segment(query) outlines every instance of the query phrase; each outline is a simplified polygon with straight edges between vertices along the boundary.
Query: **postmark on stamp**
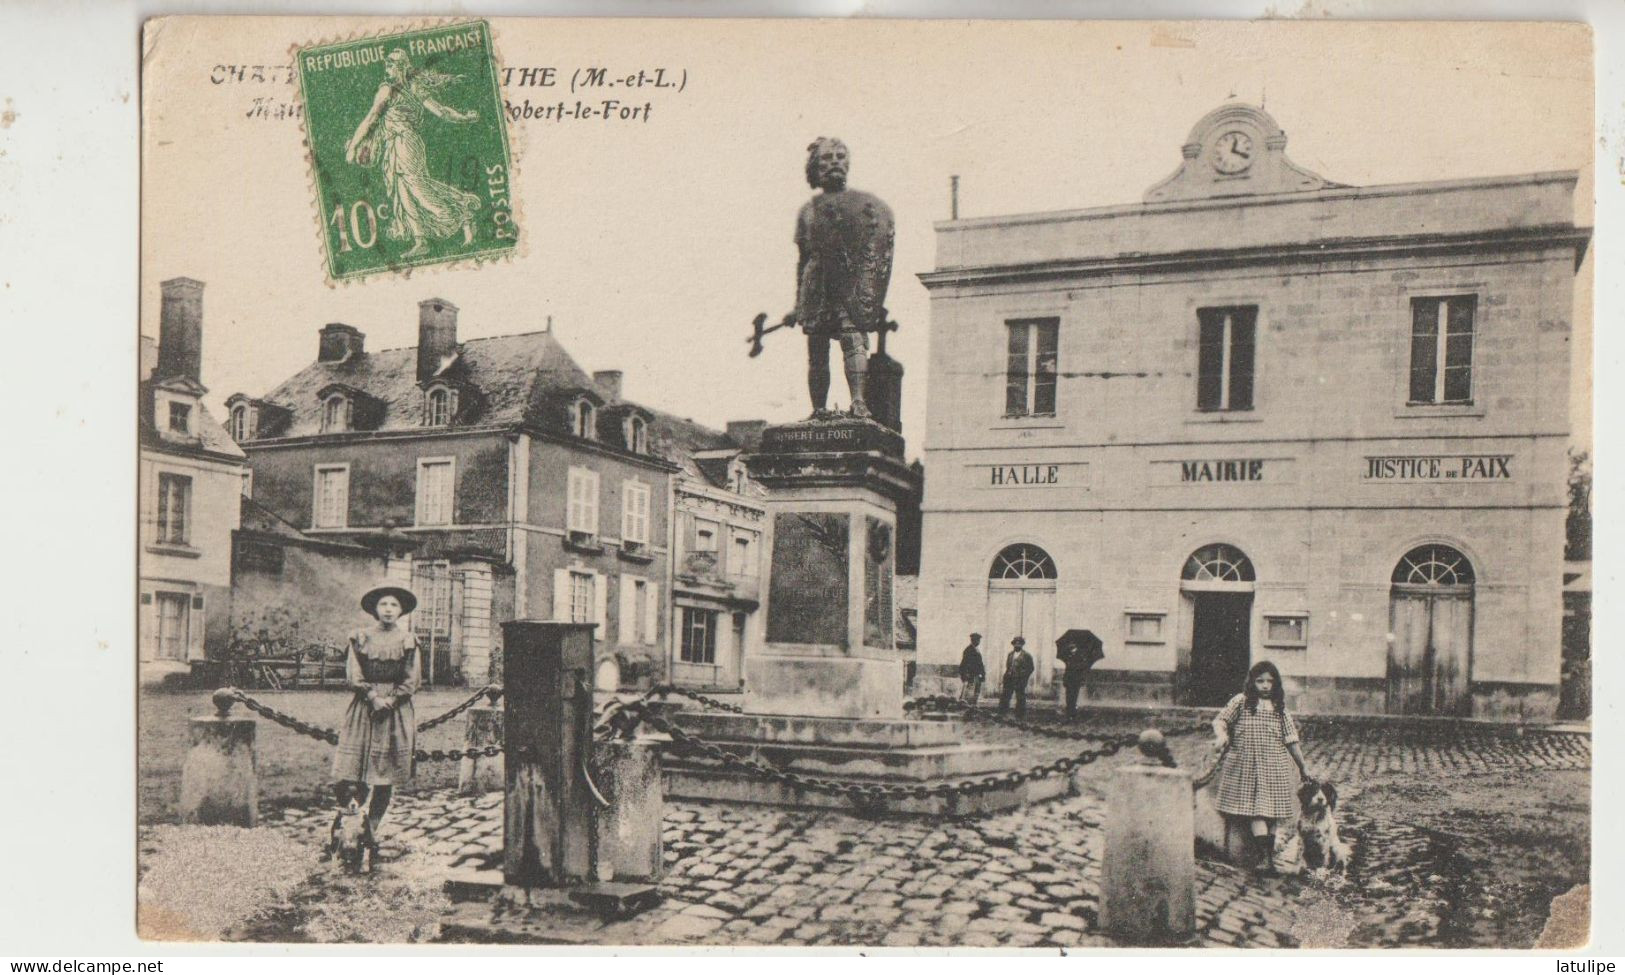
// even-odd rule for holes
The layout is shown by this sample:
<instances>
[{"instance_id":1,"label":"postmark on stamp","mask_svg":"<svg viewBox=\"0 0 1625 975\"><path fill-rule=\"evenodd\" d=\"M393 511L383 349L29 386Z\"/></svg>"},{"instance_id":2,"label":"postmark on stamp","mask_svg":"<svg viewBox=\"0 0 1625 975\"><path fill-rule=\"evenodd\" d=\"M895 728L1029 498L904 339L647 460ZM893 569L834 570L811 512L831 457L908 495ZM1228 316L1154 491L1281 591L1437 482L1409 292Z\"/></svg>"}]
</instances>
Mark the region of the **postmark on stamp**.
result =
<instances>
[{"instance_id":1,"label":"postmark on stamp","mask_svg":"<svg viewBox=\"0 0 1625 975\"><path fill-rule=\"evenodd\" d=\"M295 53L314 183L329 277L335 281L415 267L497 257L512 251L520 239L511 192L511 159L489 25L482 20L298 48Z\"/></svg>"}]
</instances>

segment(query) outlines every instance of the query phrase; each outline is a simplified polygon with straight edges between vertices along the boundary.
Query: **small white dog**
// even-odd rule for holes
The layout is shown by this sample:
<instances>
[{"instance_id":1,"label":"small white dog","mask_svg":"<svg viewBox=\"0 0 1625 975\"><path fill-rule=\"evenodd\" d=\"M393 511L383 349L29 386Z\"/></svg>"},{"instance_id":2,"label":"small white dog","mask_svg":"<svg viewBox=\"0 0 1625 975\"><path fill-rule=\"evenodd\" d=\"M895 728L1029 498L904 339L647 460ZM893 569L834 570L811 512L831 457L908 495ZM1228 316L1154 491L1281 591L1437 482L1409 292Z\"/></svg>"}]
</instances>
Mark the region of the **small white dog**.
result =
<instances>
[{"instance_id":1,"label":"small white dog","mask_svg":"<svg viewBox=\"0 0 1625 975\"><path fill-rule=\"evenodd\" d=\"M1337 794L1335 787L1330 784L1306 780L1298 791L1301 812L1298 826L1302 861L1305 868L1314 871L1327 871L1340 875L1345 874L1352 853L1348 844L1341 839L1335 817Z\"/></svg>"}]
</instances>

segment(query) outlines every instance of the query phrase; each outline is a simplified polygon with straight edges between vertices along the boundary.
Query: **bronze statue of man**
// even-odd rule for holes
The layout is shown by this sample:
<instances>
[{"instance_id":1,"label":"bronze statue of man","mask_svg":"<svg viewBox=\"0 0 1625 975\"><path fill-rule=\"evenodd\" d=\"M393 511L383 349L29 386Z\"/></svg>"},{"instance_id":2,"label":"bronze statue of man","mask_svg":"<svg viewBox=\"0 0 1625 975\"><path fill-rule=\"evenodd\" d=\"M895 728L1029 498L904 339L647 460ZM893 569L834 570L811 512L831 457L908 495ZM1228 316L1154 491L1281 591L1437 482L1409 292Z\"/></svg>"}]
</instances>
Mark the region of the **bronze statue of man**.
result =
<instances>
[{"instance_id":1,"label":"bronze statue of man","mask_svg":"<svg viewBox=\"0 0 1625 975\"><path fill-rule=\"evenodd\" d=\"M825 416L830 377L829 350L831 339L840 340L853 417L869 417L864 392L868 358L868 332L882 328L885 317L884 303L892 269L894 228L892 210L873 194L846 188L850 157L846 145L838 139L819 137L808 147L807 182L821 191L800 208L794 237L799 250L795 319L807 334L809 361L808 382L814 417Z\"/></svg>"}]
</instances>

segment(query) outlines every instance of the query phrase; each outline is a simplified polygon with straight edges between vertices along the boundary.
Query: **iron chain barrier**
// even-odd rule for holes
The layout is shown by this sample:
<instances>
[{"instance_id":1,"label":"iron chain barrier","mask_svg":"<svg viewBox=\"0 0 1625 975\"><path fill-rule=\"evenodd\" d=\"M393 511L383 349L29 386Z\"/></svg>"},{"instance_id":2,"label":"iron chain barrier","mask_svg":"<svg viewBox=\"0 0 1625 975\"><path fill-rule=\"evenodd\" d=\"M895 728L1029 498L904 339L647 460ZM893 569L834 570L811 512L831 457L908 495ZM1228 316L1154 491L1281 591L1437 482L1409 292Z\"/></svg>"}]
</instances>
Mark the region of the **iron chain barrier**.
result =
<instances>
[{"instance_id":1,"label":"iron chain barrier","mask_svg":"<svg viewBox=\"0 0 1625 975\"><path fill-rule=\"evenodd\" d=\"M494 684L487 684L467 699L441 715L418 724L417 731L426 731L452 720L476 704L480 698L489 696L492 706L502 695L502 686Z\"/></svg>"}]
</instances>

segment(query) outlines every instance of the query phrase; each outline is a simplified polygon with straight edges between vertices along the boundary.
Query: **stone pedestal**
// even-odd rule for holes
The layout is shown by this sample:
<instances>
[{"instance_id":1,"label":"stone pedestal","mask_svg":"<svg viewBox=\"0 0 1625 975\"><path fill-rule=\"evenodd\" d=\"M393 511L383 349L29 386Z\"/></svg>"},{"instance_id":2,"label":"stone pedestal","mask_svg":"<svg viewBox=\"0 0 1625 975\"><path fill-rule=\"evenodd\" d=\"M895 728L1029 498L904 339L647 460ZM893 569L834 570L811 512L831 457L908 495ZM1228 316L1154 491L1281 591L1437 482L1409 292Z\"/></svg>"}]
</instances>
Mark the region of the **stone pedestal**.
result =
<instances>
[{"instance_id":1,"label":"stone pedestal","mask_svg":"<svg viewBox=\"0 0 1625 975\"><path fill-rule=\"evenodd\" d=\"M591 764L592 780L609 804L595 810L595 873L599 882L622 881L658 882L663 874L662 826L664 798L659 751L655 742L613 740L595 743Z\"/></svg>"},{"instance_id":2,"label":"stone pedestal","mask_svg":"<svg viewBox=\"0 0 1625 975\"><path fill-rule=\"evenodd\" d=\"M1106 934L1133 945L1187 944L1195 934L1195 867L1193 811L1190 776L1183 770L1136 764L1115 771L1107 806L1102 873L1101 925Z\"/></svg>"},{"instance_id":3,"label":"stone pedestal","mask_svg":"<svg viewBox=\"0 0 1625 975\"><path fill-rule=\"evenodd\" d=\"M1004 809L1066 793L1071 781L1061 774L968 795L946 787L1028 765L1016 747L964 744L961 723L904 719L905 666L893 647L893 584L897 503L918 489L914 473L903 463L903 441L895 431L868 419L835 418L765 429L759 451L747 458L752 474L769 488L774 541L767 605L767 643L744 659L746 715L686 711L672 717L684 730L733 754L758 759L778 768L839 783L881 783L928 787L928 796L887 799L888 812L961 815ZM812 807L851 808L846 797L740 771L722 762L678 755L667 766L668 790L672 796Z\"/></svg>"},{"instance_id":4,"label":"stone pedestal","mask_svg":"<svg viewBox=\"0 0 1625 975\"><path fill-rule=\"evenodd\" d=\"M464 795L478 795L504 789L504 760L500 756L465 758L459 761L458 793ZM464 750L481 749L501 742L503 709L498 707L476 706L466 711L465 724Z\"/></svg>"},{"instance_id":5,"label":"stone pedestal","mask_svg":"<svg viewBox=\"0 0 1625 975\"><path fill-rule=\"evenodd\" d=\"M181 823L254 827L257 823L257 780L255 758L256 720L212 715L190 718L190 749L183 764L179 807Z\"/></svg>"},{"instance_id":6,"label":"stone pedestal","mask_svg":"<svg viewBox=\"0 0 1625 975\"><path fill-rule=\"evenodd\" d=\"M893 597L897 502L915 489L915 475L903 461L903 441L897 433L872 420L843 417L770 427L763 432L759 452L746 459L754 477L770 489L768 512L773 521L774 543L767 599L767 642L744 660L745 708L754 713L853 719L901 719L905 671L893 648Z\"/></svg>"}]
</instances>

